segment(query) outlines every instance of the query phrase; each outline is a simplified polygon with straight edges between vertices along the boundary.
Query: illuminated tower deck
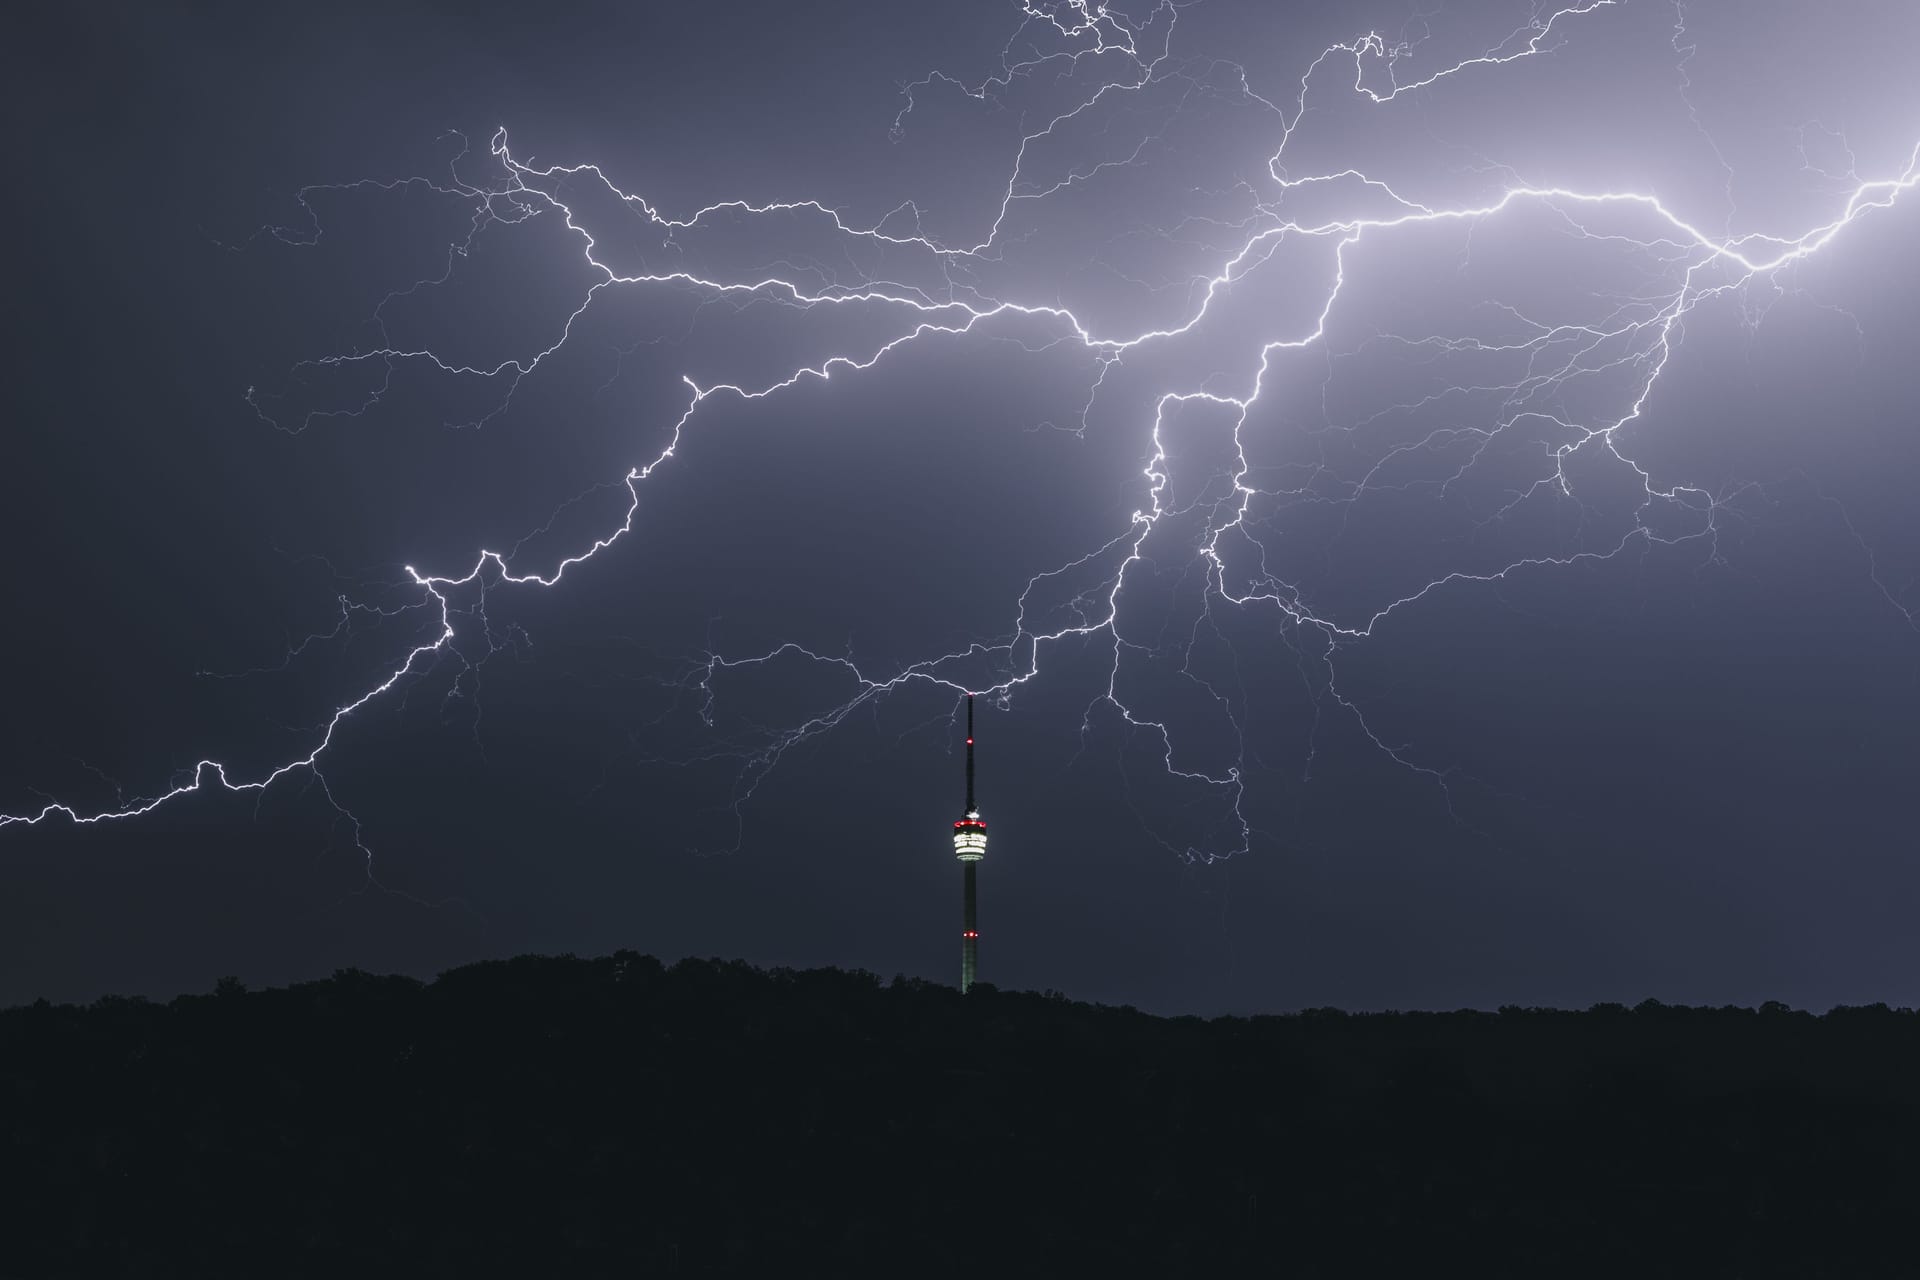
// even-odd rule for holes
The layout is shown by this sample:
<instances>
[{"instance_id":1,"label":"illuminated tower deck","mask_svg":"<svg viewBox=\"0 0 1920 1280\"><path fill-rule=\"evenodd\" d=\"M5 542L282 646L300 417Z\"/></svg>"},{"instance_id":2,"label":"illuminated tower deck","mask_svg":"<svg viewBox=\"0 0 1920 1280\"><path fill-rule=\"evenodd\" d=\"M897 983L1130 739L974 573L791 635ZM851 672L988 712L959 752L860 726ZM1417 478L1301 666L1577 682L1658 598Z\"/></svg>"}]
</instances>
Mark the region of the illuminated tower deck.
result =
<instances>
[{"instance_id":1,"label":"illuminated tower deck","mask_svg":"<svg viewBox=\"0 0 1920 1280\"><path fill-rule=\"evenodd\" d=\"M986 828L975 802L973 696L969 693L967 701L966 771L967 793L964 818L954 823L953 842L956 856L962 864L964 879L961 991L965 994L976 978L978 937L976 887L977 866L984 857L987 843Z\"/></svg>"}]
</instances>

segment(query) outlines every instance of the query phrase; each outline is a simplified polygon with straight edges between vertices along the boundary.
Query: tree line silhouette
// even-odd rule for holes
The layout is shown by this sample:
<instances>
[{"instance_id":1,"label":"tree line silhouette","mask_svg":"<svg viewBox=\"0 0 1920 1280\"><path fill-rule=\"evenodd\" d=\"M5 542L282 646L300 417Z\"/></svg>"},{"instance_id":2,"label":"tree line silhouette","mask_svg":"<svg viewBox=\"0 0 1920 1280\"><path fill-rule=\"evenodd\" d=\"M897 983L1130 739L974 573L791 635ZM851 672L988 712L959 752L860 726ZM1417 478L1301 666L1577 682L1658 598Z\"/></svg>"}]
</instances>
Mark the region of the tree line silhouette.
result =
<instances>
[{"instance_id":1,"label":"tree line silhouette","mask_svg":"<svg viewBox=\"0 0 1920 1280\"><path fill-rule=\"evenodd\" d=\"M528 957L456 968L430 983L344 970L328 980L256 992L224 979L212 994L0 1011L0 1276L512 1272L523 1275L1132 1275L1621 1274L1706 1276L1911 1274L1920 1174L1920 1015L1879 1005L1827 1012L1600 1005L1588 1010L1168 1018L1041 995L830 970L795 971L620 953L598 959Z\"/></svg>"}]
</instances>

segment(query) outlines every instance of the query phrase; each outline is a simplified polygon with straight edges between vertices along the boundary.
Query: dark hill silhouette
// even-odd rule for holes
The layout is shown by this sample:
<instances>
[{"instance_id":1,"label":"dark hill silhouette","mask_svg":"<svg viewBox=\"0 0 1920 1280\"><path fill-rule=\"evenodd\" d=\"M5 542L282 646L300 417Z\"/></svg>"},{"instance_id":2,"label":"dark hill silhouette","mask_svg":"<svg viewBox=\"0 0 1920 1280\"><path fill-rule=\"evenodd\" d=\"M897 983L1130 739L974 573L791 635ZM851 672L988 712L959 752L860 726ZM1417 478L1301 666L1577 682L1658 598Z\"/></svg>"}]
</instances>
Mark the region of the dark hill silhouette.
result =
<instances>
[{"instance_id":1,"label":"dark hill silhouette","mask_svg":"<svg viewBox=\"0 0 1920 1280\"><path fill-rule=\"evenodd\" d=\"M1829 1012L1602 1006L1589 1010L1170 1019L978 985L969 997L935 984L831 970L798 972L620 954L596 960L529 957L456 969L430 984L351 971L287 989L249 992L226 980L210 995L0 1012L0 1275L638 1274L1199 1276L1512 1275L1856 1276L1910 1273L1920 1165L1920 1016L1879 1006Z\"/></svg>"}]
</instances>

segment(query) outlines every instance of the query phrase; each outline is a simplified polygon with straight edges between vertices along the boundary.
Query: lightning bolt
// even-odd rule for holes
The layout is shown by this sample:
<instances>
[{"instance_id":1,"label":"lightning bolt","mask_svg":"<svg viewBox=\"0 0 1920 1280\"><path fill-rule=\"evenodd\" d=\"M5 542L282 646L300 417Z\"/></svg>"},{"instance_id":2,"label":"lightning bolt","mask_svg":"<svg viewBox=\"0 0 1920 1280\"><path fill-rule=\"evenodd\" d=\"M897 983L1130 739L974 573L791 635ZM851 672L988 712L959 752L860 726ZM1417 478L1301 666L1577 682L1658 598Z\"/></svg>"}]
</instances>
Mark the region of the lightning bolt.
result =
<instances>
[{"instance_id":1,"label":"lightning bolt","mask_svg":"<svg viewBox=\"0 0 1920 1280\"><path fill-rule=\"evenodd\" d=\"M1658 479L1630 443L1699 308L1771 285L1920 183L1920 141L1896 170L1870 177L1819 170L1833 192L1829 211L1805 226L1734 234L1733 168L1700 121L1689 67L1697 51L1685 3L1672 3L1669 32L1679 99L1725 175L1726 223L1713 231L1652 192L1531 183L1489 161L1500 180L1476 200L1443 200L1409 182L1297 155L1318 110L1353 105L1395 124L1408 103L1466 88L1489 93L1516 64L1550 58L1625 0L1593 0L1545 10L1470 56L1432 61L1424 30L1401 39L1370 32L1320 49L1285 93L1262 95L1242 64L1175 52L1184 7L1165 0L1137 15L1091 0L1027 2L992 74L970 82L938 72L907 84L892 132L904 142L925 102L948 94L1025 120L981 226L958 237L930 232L926 212L910 200L871 222L816 200L719 202L676 215L621 187L597 164L539 164L516 153L503 127L478 158L463 145L443 176L326 184L301 190L302 225L266 227L250 241L311 247L327 234L312 197L416 189L466 209L465 235L449 245L441 272L387 292L370 315L378 343L302 362L293 376L364 374L364 390L341 403L287 410L284 397L250 387L246 398L264 423L295 434L373 411L404 367L488 391L489 408L452 425L485 428L571 339L586 314L611 292L672 291L718 307L768 303L806 317L856 316L878 336L758 379L682 380L681 406L658 447L601 487L626 491L621 517L567 554L535 563L523 549L547 527L446 570L406 566L407 603L387 608L340 595L337 625L290 646L285 662L367 620L418 620L422 629L376 680L337 703L300 754L251 777L204 758L166 791L96 809L54 800L0 824L129 822L196 791L261 792L296 774L317 778L371 860L358 820L334 798L322 768L341 728L449 659L471 670L506 645L485 617L487 592L560 588L573 568L635 540L636 515L714 403L774 401L800 384L858 377L908 347L1005 339L1087 370L1076 433L1084 437L1123 373L1161 380L1138 424L1143 454L1137 504L1121 526L1090 537L1085 554L1035 575L1007 599L1001 632L885 669L789 641L759 652L700 654L682 676L710 727L725 678L747 669L801 660L845 680L852 692L822 713L714 749L738 763L735 818L786 753L909 684L1010 702L1067 647L1098 646L1107 678L1082 715L1082 741L1104 714L1149 745L1169 779L1213 798L1208 840L1161 839L1173 854L1203 861L1247 851L1257 831L1245 811L1245 694L1194 658L1228 615L1270 614L1320 712L1346 717L1383 753L1451 798L1457 770L1381 733L1341 679L1341 658L1442 592L1666 546L1696 545L1712 561L1732 493ZM1046 296L1018 265L1030 213L1135 165L1199 99L1230 100L1271 123L1262 175L1194 195L1213 203L1157 233L1211 260L1204 270L1160 282L1114 269L1152 294L1159 316L1142 326ZM1496 237L1545 225L1568 250L1613 254L1625 284L1585 316L1537 316L1494 302L1479 333L1375 333L1351 352L1328 347L1334 320L1359 309L1350 279L1390 255L1460 253L1447 234ZM1397 493L1471 509L1474 530L1499 530L1543 502L1567 505L1582 523L1578 544L1445 571L1368 605L1305 586L1274 523L1286 511L1332 512L1343 531L1365 502ZM453 279L483 236L558 220L588 282L551 333L499 363L473 363L388 337L391 308ZM1262 466L1259 411L1297 358L1322 358L1323 447L1439 405L1449 424L1382 449L1357 479L1326 461ZM1292 254L1323 274L1318 291L1293 319L1266 317L1245 361L1196 381L1158 370L1222 325L1247 325L1244 303ZM1339 362L1387 350L1419 366L1452 362L1473 374L1342 422L1329 397ZM842 272L817 257L746 270L709 262L715 233L744 226L803 230L888 268ZM1130 689L1166 658L1235 739L1229 763L1213 763ZM1223 424L1228 464L1194 493L1180 493L1171 441L1188 417ZM1176 637L1130 606L1161 563L1181 564L1192 617ZM1615 524L1581 498L1581 476L1597 469L1630 482L1630 518ZM1122 116L1150 122L1103 159L1071 154ZM1889 604L1914 621L1873 566L1873 581Z\"/></svg>"}]
</instances>

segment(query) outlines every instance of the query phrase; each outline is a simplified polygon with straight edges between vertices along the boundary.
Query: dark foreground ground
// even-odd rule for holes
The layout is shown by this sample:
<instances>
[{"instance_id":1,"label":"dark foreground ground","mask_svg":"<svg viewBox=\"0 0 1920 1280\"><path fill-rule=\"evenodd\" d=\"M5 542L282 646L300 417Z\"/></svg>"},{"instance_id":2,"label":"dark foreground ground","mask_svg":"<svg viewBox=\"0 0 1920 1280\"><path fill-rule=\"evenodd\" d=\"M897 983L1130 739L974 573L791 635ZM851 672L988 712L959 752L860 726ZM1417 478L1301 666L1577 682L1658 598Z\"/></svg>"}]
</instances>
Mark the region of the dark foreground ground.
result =
<instances>
[{"instance_id":1,"label":"dark foreground ground","mask_svg":"<svg viewBox=\"0 0 1920 1280\"><path fill-rule=\"evenodd\" d=\"M1327 1011L1258 1019L1170 1019L981 987L964 999L949 988L829 970L798 973L622 954L596 960L529 958L458 969L431 984L352 973L290 989L68 1007L34 1006L0 1014L0 1275L750 1275L1369 1276L1493 1275L1888 1276L1920 1273L1920 1015L1876 1006L1828 1013L1601 1006L1592 1010L1353 1016Z\"/></svg>"}]
</instances>

